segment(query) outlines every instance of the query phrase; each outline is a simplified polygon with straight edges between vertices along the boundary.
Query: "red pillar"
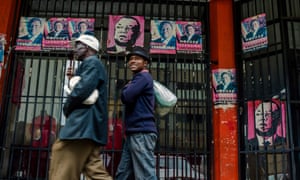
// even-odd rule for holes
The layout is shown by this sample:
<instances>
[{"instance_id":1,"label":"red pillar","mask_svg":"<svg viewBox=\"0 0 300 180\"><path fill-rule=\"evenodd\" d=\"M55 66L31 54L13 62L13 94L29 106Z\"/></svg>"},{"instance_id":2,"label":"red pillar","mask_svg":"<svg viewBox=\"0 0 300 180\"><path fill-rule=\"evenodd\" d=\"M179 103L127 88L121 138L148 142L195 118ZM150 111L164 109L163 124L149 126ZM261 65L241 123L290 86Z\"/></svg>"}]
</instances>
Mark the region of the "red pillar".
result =
<instances>
[{"instance_id":1,"label":"red pillar","mask_svg":"<svg viewBox=\"0 0 300 180\"><path fill-rule=\"evenodd\" d=\"M213 107L213 144L214 152L212 173L215 180L225 180L223 179L238 180L239 175L238 172L238 153L237 122L238 118L237 113L237 106L235 105L228 108L219 108ZM235 68L235 56L234 41L233 18L233 0L211 0L210 3L210 43L211 61L215 61L217 64L212 67L214 69Z\"/></svg>"},{"instance_id":2,"label":"red pillar","mask_svg":"<svg viewBox=\"0 0 300 180\"><path fill-rule=\"evenodd\" d=\"M18 27L18 21L17 21L19 13L19 9L21 0L17 1L18 0L2 0L0 4L0 25L1 23L0 29L0 33L4 34L6 35L6 39L7 45L6 43L5 50L6 52L8 51L11 40L14 35L16 27ZM0 94L1 92L0 99L0 104L2 108L2 100L4 91L5 75L6 74L10 64L8 59L7 52L6 54L5 52L4 63L3 63L5 66L1 68L0 73L1 74L0 81Z\"/></svg>"}]
</instances>

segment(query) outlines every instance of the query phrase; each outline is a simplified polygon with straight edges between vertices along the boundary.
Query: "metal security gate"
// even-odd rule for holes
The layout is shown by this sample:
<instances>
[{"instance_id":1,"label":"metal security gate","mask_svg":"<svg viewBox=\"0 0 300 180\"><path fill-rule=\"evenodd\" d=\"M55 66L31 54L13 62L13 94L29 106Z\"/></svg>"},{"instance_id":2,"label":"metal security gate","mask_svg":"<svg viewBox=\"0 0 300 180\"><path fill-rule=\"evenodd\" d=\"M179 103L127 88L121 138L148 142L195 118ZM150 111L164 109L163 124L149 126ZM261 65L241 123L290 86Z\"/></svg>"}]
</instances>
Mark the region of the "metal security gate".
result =
<instances>
[{"instance_id":1,"label":"metal security gate","mask_svg":"<svg viewBox=\"0 0 300 180\"><path fill-rule=\"evenodd\" d=\"M21 7L21 16L30 17L40 17L48 19L52 17L95 18L95 36L101 41L102 51L99 55L106 67L109 79L109 99L108 103L109 117L109 132L110 144L101 150L101 155L109 172L114 175L120 158L123 131L122 127L123 107L119 97L121 88L131 77L131 73L127 68L124 56L118 54L114 55L106 53L106 44L108 33L108 23L109 15L136 15L145 17L144 47L149 50L150 34L150 20L155 19L190 21L202 21L202 36L203 52L199 54L191 54L179 53L171 55L165 54L159 54L151 55L152 61L150 68L153 78L159 81L171 89L178 96L178 102L175 108L167 115L163 117L157 116L157 125L159 132L159 140L156 148L157 176L162 179L190 178L195 179L210 179L208 168L210 164L211 149L210 151L211 126L210 69L207 50L208 36L208 2L201 0L175 1L118 1L74 0L23 0ZM65 74L71 62L75 67L78 62L71 60L71 51L53 50L35 52L12 50L12 67L8 85L9 92L5 97L5 122L6 126L1 129L3 140L0 165L4 178L11 179L47 179L51 146L65 122L62 112L62 107L65 97L63 87L68 81Z\"/></svg>"},{"instance_id":2,"label":"metal security gate","mask_svg":"<svg viewBox=\"0 0 300 180\"><path fill-rule=\"evenodd\" d=\"M300 14L298 10L300 6L299 1L295 0L282 1L278 0L267 1L247 0L247 1L235 1L236 32L247 39L236 39L237 49L237 61L239 73L242 77L243 82L241 86L241 102L239 128L240 126L240 160L241 174L240 179L299 179L299 130L299 57L300 53L299 34L299 25ZM260 27L264 27L264 23L266 23L267 37L267 47L259 48L259 43L265 41L264 36L247 38L243 33L244 31L256 32L253 24L258 18ZM248 46L256 46L256 49L245 52L246 47L243 47L241 42L246 43L248 40L254 42ZM251 21L246 25L250 17ZM262 18L258 17L265 17L266 21Z\"/></svg>"}]
</instances>

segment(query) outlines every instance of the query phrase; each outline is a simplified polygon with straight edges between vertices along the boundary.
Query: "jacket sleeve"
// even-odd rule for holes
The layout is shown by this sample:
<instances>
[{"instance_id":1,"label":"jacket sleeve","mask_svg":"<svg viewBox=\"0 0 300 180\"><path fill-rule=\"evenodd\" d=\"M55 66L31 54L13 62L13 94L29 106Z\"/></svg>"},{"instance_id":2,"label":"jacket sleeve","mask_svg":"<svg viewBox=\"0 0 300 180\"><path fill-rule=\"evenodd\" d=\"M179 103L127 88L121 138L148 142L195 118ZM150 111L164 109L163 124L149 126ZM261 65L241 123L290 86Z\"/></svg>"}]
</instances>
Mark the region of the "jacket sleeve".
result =
<instances>
[{"instance_id":1,"label":"jacket sleeve","mask_svg":"<svg viewBox=\"0 0 300 180\"><path fill-rule=\"evenodd\" d=\"M138 97L142 94L144 89L147 85L148 81L147 80L142 74L143 73L137 73L132 80L127 84L125 86L122 90L121 99L124 104L130 104L135 102Z\"/></svg>"}]
</instances>

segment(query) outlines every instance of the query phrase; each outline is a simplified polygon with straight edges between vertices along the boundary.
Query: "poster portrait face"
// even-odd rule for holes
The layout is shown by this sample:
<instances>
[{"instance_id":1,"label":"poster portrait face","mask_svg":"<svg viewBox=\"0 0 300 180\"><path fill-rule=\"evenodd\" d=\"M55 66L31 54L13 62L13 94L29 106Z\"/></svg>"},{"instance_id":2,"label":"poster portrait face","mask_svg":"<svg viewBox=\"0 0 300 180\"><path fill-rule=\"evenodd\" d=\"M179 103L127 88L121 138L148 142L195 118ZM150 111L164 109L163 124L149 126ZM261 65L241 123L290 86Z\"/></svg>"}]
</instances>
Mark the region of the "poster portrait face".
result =
<instances>
[{"instance_id":1,"label":"poster portrait face","mask_svg":"<svg viewBox=\"0 0 300 180\"><path fill-rule=\"evenodd\" d=\"M258 30L260 28L260 24L258 20L256 19L255 19L251 22L250 26L251 24L251 27L253 30L254 31Z\"/></svg>"},{"instance_id":2,"label":"poster portrait face","mask_svg":"<svg viewBox=\"0 0 300 180\"><path fill-rule=\"evenodd\" d=\"M125 45L135 43L136 37L138 37L138 36L140 32L140 28L139 22L135 19L127 17L122 17L115 25L115 36L114 34L115 43L122 45Z\"/></svg>"},{"instance_id":3,"label":"poster portrait face","mask_svg":"<svg viewBox=\"0 0 300 180\"><path fill-rule=\"evenodd\" d=\"M64 29L64 25L61 21L57 21L54 25L54 30L57 32L59 32L63 30Z\"/></svg>"},{"instance_id":4,"label":"poster portrait face","mask_svg":"<svg viewBox=\"0 0 300 180\"><path fill-rule=\"evenodd\" d=\"M269 137L276 135L278 136L285 137L286 135L285 109L285 105L284 103L274 99L270 100L272 101L264 101L260 100L250 101L248 103L248 138L249 140L255 138L256 136Z\"/></svg>"},{"instance_id":5,"label":"poster portrait face","mask_svg":"<svg viewBox=\"0 0 300 180\"><path fill-rule=\"evenodd\" d=\"M41 33L42 22L41 20L37 18L34 18L29 22L28 27L28 32L33 35L35 35Z\"/></svg>"},{"instance_id":6,"label":"poster portrait face","mask_svg":"<svg viewBox=\"0 0 300 180\"><path fill-rule=\"evenodd\" d=\"M144 39L144 17L140 16L120 16L110 15L109 18L109 28L107 44L107 51L111 53L114 53L125 52L126 48L134 46L139 46L143 47Z\"/></svg>"},{"instance_id":7,"label":"poster portrait face","mask_svg":"<svg viewBox=\"0 0 300 180\"><path fill-rule=\"evenodd\" d=\"M170 37L174 35L174 30L172 29L174 29L171 23L172 22L167 21L163 21L160 25L159 28L161 37L165 38L163 39L168 39Z\"/></svg>"},{"instance_id":8,"label":"poster portrait face","mask_svg":"<svg viewBox=\"0 0 300 180\"><path fill-rule=\"evenodd\" d=\"M262 102L256 107L255 112L255 127L258 132L265 133L272 131L272 113L278 110L280 110L280 108L275 104L274 103Z\"/></svg>"},{"instance_id":9,"label":"poster portrait face","mask_svg":"<svg viewBox=\"0 0 300 180\"><path fill-rule=\"evenodd\" d=\"M88 24L85 22L81 22L78 24L78 28L79 32L82 32L80 33L85 32L88 30Z\"/></svg>"}]
</instances>

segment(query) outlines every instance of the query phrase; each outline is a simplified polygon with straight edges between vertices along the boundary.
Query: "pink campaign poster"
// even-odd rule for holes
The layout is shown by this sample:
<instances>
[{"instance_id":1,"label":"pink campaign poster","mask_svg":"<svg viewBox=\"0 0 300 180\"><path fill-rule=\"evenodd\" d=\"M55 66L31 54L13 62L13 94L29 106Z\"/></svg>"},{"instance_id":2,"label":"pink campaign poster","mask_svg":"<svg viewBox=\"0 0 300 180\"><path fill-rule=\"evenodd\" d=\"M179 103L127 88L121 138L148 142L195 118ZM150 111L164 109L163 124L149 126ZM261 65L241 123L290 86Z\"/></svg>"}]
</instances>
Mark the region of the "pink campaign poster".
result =
<instances>
[{"instance_id":1,"label":"pink campaign poster","mask_svg":"<svg viewBox=\"0 0 300 180\"><path fill-rule=\"evenodd\" d=\"M126 48L127 49L134 46L139 46L144 47L144 17L142 16L138 16L116 15L109 15L109 27L107 43L107 53L114 54L122 53L126 52Z\"/></svg>"},{"instance_id":2,"label":"pink campaign poster","mask_svg":"<svg viewBox=\"0 0 300 180\"><path fill-rule=\"evenodd\" d=\"M235 103L237 99L237 94L236 77L235 79L236 74L236 70L234 69L215 69L212 71L213 75L213 100L215 104L220 104Z\"/></svg>"},{"instance_id":3,"label":"pink campaign poster","mask_svg":"<svg viewBox=\"0 0 300 180\"><path fill-rule=\"evenodd\" d=\"M176 25L175 21L161 20L151 20L151 33L150 52L152 54L176 54Z\"/></svg>"},{"instance_id":4,"label":"pink campaign poster","mask_svg":"<svg viewBox=\"0 0 300 180\"><path fill-rule=\"evenodd\" d=\"M68 18L69 26L69 35L71 38L71 40L73 40L77 38L81 35L83 34L88 35L94 35L94 25L95 19L93 18Z\"/></svg>"},{"instance_id":5,"label":"pink campaign poster","mask_svg":"<svg viewBox=\"0 0 300 180\"><path fill-rule=\"evenodd\" d=\"M36 51L40 51L42 43L45 19L44 18L32 17L21 17L20 20L19 29L19 33L16 42L16 50Z\"/></svg>"},{"instance_id":6,"label":"pink campaign poster","mask_svg":"<svg viewBox=\"0 0 300 180\"><path fill-rule=\"evenodd\" d=\"M265 142L268 142L269 146L275 144L279 142L284 142L286 137L286 119L285 102L281 101L277 99L272 99L268 101L257 100L249 101L247 102L248 110L248 137L249 143L255 142L257 147L257 145L262 146L266 145Z\"/></svg>"},{"instance_id":7,"label":"pink campaign poster","mask_svg":"<svg viewBox=\"0 0 300 180\"><path fill-rule=\"evenodd\" d=\"M266 47L267 47L268 43L267 33L266 20L266 15L265 13L244 19L241 23L242 39L242 46L243 52L247 52L252 51Z\"/></svg>"},{"instance_id":8,"label":"pink campaign poster","mask_svg":"<svg viewBox=\"0 0 300 180\"><path fill-rule=\"evenodd\" d=\"M44 37L42 45L43 49L52 50L61 50L72 49L72 47L68 29L68 18L62 18L52 17L54 18L50 18L45 25L44 33Z\"/></svg>"},{"instance_id":9,"label":"pink campaign poster","mask_svg":"<svg viewBox=\"0 0 300 180\"><path fill-rule=\"evenodd\" d=\"M200 53L202 50L202 45L201 26L201 22L195 22L181 21L177 21L176 24L176 35L177 39L176 46L177 52L194 53Z\"/></svg>"}]
</instances>

